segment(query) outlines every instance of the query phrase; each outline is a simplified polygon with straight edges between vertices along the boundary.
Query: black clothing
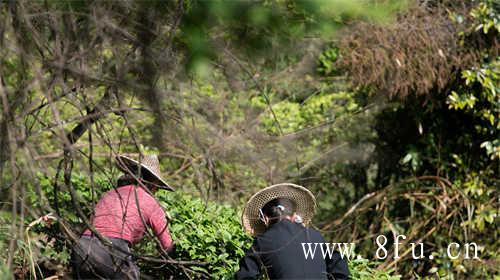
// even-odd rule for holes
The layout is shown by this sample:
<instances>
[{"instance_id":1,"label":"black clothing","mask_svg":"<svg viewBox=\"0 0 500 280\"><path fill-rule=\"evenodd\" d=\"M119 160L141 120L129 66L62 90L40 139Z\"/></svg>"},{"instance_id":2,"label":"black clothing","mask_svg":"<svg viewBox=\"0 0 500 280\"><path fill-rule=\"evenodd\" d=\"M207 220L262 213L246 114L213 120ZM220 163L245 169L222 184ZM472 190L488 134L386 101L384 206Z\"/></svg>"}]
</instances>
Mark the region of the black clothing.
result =
<instances>
[{"instance_id":1,"label":"black clothing","mask_svg":"<svg viewBox=\"0 0 500 280\"><path fill-rule=\"evenodd\" d=\"M245 256L240 262L240 269L236 274L236 279L256 279L264 266L269 279L349 279L349 272L346 261L340 257L339 253L335 251L331 258L324 259L319 245L315 253L315 257L311 259L310 255L306 260L302 243L325 243L324 239L318 231L287 220L283 220L271 226L262 234L256 237L251 248L247 251Z\"/></svg>"},{"instance_id":2,"label":"black clothing","mask_svg":"<svg viewBox=\"0 0 500 280\"><path fill-rule=\"evenodd\" d=\"M105 247L97 237L93 236L82 236L73 249L71 261L72 262L74 278L79 279L139 279L139 269L132 259L129 247L129 243L125 240L118 238L108 238L112 244L111 248Z\"/></svg>"}]
</instances>

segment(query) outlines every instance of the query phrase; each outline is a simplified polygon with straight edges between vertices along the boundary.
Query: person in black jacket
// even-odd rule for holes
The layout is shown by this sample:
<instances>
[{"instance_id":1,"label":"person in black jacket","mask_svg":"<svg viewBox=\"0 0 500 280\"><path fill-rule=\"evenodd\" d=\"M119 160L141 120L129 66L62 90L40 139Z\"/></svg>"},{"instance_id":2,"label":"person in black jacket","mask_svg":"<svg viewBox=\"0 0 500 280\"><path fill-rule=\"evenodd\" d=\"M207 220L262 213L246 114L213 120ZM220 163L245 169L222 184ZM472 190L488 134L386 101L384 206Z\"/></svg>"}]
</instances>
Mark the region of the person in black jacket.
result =
<instances>
[{"instance_id":1,"label":"person in black jacket","mask_svg":"<svg viewBox=\"0 0 500 280\"><path fill-rule=\"evenodd\" d=\"M311 192L300 186L288 183L271 186L260 191L250 198L243 212L242 221L245 229L255 237L252 245L240 262L240 268L236 275L236 279L257 279L261 272L265 272L270 279L349 279L349 272L346 261L335 251L324 258L319 246L324 246L325 240L317 230L307 227L315 212L315 199ZM307 243L319 243L314 258L310 255L306 258Z\"/></svg>"}]
</instances>

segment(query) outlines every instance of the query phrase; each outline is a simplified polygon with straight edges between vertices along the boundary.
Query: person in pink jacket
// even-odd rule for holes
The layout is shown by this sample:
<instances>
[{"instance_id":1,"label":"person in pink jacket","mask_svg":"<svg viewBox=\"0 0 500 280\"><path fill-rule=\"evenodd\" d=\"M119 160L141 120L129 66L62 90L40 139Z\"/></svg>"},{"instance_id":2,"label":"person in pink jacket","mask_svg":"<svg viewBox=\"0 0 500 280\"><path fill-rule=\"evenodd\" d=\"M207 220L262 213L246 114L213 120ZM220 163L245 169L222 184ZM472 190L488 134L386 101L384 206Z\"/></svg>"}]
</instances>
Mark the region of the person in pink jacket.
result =
<instances>
[{"instance_id":1,"label":"person in pink jacket","mask_svg":"<svg viewBox=\"0 0 500 280\"><path fill-rule=\"evenodd\" d=\"M111 246L104 245L96 235L89 229L85 230L73 249L72 258L74 279L139 279L140 272L130 253L130 247L140 241L144 236L147 227L151 228L154 234L158 239L162 249L168 253L173 251L173 242L169 232L167 220L163 209L153 195L159 189L174 190L161 178L158 158L154 155L143 157L140 162L122 155L116 158L118 166L125 174L118 179L117 187L105 193L96 205L91 221L92 225L97 232L111 242Z\"/></svg>"}]
</instances>

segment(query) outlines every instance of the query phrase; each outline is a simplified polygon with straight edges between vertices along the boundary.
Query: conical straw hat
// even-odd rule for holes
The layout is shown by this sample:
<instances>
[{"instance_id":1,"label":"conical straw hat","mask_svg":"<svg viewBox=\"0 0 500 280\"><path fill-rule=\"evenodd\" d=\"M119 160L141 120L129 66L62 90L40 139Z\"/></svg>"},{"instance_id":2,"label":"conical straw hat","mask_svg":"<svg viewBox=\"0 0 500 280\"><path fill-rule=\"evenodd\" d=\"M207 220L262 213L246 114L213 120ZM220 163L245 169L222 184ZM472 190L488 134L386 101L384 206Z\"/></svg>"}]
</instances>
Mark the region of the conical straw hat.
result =
<instances>
[{"instance_id":1,"label":"conical straw hat","mask_svg":"<svg viewBox=\"0 0 500 280\"><path fill-rule=\"evenodd\" d=\"M116 158L118 168L127 174L131 174L142 177L146 174L147 175L153 176L160 181L160 187L167 190L174 191L174 189L162 179L160 168L160 164L157 155L146 155L142 157L138 160L133 159L124 155L118 155Z\"/></svg>"},{"instance_id":2,"label":"conical straw hat","mask_svg":"<svg viewBox=\"0 0 500 280\"><path fill-rule=\"evenodd\" d=\"M243 211L242 218L242 222L244 227L247 232L255 236L265 231L265 226L259 217L259 211L265 204L274 199L279 198L287 198L295 202L296 206L297 206L296 213L301 216L305 225L308 225L314 216L316 209L316 201L313 194L310 191L303 187L292 183L282 183L267 187L254 194L247 202Z\"/></svg>"}]
</instances>

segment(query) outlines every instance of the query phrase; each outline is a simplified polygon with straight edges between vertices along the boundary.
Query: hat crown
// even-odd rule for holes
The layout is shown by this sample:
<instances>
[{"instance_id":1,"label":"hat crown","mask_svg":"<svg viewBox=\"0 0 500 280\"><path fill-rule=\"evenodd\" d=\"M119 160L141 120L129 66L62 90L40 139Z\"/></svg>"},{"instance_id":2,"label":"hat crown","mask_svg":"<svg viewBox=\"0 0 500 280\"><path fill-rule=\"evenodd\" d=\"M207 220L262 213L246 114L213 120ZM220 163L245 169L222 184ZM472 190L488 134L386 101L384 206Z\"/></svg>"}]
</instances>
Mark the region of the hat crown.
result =
<instances>
[{"instance_id":1,"label":"hat crown","mask_svg":"<svg viewBox=\"0 0 500 280\"><path fill-rule=\"evenodd\" d=\"M160 181L160 185L167 190L174 191L174 189L162 179L159 160L157 154L152 154L150 155L140 155L134 159L125 155L117 155L116 158L117 165L119 169L128 174L132 173L136 173L136 175L142 176L143 172L153 176Z\"/></svg>"},{"instance_id":2,"label":"hat crown","mask_svg":"<svg viewBox=\"0 0 500 280\"><path fill-rule=\"evenodd\" d=\"M290 183L281 183L264 188L253 195L247 202L242 214L242 222L245 230L253 235L257 235L265 231L265 226L262 222L259 216L259 212L266 203L276 198L286 198L290 199L296 203L297 208L295 212L301 217L303 224L307 226L314 216L316 209L316 201L314 195L307 189L302 186Z\"/></svg>"},{"instance_id":3,"label":"hat crown","mask_svg":"<svg viewBox=\"0 0 500 280\"><path fill-rule=\"evenodd\" d=\"M143 165L145 167L149 169L154 173L159 176L161 176L160 165L159 160L157 155L144 155L143 157L139 159L139 163Z\"/></svg>"}]
</instances>

